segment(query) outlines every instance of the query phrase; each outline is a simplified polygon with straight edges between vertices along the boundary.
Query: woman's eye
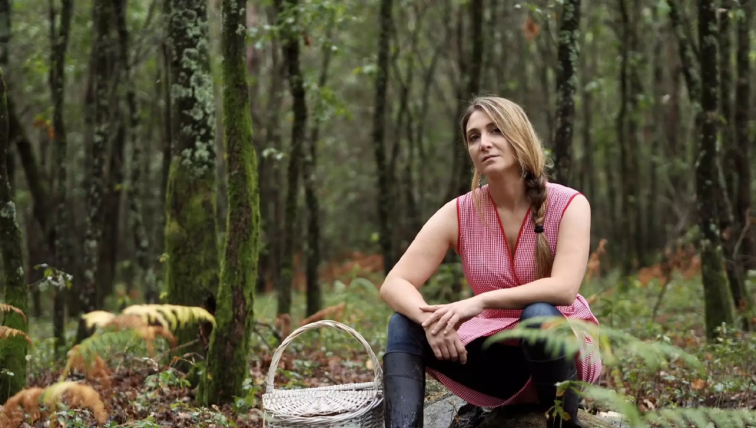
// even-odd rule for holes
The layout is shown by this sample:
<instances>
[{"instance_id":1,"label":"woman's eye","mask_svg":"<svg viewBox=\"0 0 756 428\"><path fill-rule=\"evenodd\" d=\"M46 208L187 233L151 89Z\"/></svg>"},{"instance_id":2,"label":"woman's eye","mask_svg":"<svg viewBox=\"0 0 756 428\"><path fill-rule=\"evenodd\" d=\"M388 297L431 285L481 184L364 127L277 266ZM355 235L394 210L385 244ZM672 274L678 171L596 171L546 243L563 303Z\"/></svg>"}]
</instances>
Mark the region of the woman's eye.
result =
<instances>
[{"instance_id":1,"label":"woman's eye","mask_svg":"<svg viewBox=\"0 0 756 428\"><path fill-rule=\"evenodd\" d=\"M469 141L475 141L477 140L479 136L476 134L474 135L473 135L469 137Z\"/></svg>"},{"instance_id":2,"label":"woman's eye","mask_svg":"<svg viewBox=\"0 0 756 428\"><path fill-rule=\"evenodd\" d=\"M500 133L500 130L497 128L493 128L495 129L492 129L491 133L496 134Z\"/></svg>"}]
</instances>

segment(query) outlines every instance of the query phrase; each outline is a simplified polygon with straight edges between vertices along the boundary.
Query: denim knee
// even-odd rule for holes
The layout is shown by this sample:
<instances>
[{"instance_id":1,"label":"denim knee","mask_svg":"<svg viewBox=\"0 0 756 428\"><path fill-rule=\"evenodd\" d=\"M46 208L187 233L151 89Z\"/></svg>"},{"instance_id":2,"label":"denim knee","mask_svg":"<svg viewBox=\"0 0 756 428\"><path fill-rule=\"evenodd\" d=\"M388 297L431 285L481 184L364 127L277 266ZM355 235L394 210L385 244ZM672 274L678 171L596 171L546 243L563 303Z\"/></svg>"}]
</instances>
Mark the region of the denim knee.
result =
<instances>
[{"instance_id":1,"label":"denim knee","mask_svg":"<svg viewBox=\"0 0 756 428\"><path fill-rule=\"evenodd\" d=\"M560 357L564 355L564 351L562 347L556 350L548 349L547 351L546 341L540 340L533 342L524 339L521 343L528 359L542 361ZM563 317L564 315L554 306L550 304L541 302L537 302L529 305L524 308L520 317L520 321L525 321L536 318L553 317ZM540 329L541 323L536 324L528 324L528 328Z\"/></svg>"},{"instance_id":2,"label":"denim knee","mask_svg":"<svg viewBox=\"0 0 756 428\"><path fill-rule=\"evenodd\" d=\"M416 323L412 320L404 315L399 313L394 313L391 317L388 324L388 333L386 354L393 352L404 352L422 356L424 349L424 342L427 341L424 330L421 325Z\"/></svg>"}]
</instances>

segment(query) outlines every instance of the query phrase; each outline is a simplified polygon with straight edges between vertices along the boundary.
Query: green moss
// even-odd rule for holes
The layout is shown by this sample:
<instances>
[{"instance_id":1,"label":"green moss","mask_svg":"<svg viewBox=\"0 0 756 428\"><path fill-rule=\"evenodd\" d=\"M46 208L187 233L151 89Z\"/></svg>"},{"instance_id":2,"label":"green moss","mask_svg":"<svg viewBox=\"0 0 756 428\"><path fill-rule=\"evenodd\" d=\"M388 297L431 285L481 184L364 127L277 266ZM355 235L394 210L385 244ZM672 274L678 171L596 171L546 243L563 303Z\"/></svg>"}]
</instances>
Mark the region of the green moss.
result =
<instances>
[{"instance_id":1,"label":"green moss","mask_svg":"<svg viewBox=\"0 0 756 428\"><path fill-rule=\"evenodd\" d=\"M223 73L224 132L228 159L228 201L227 235L215 316L217 325L212 333L206 369L201 378L198 399L206 405L233 402L234 398L243 395L243 384L248 372L249 339L254 318L253 306L260 241L260 224L259 193L256 155L252 140L251 116L247 105L244 57L245 37L236 30L244 21L245 0L224 0L222 40L224 58Z\"/></svg>"},{"instance_id":2,"label":"green moss","mask_svg":"<svg viewBox=\"0 0 756 428\"><path fill-rule=\"evenodd\" d=\"M200 306L214 313L219 277L219 258L217 247L216 190L214 136L215 115L208 46L207 3L201 0L170 0L168 29L171 52L172 155L166 197L165 251L167 255L166 280L169 302L174 304ZM204 354L211 326L205 323L200 330L200 343L181 352L192 351ZM177 332L179 342L184 343L197 339L198 333L196 327Z\"/></svg>"},{"instance_id":3,"label":"green moss","mask_svg":"<svg viewBox=\"0 0 756 428\"><path fill-rule=\"evenodd\" d=\"M5 297L4 302L21 310L24 314L28 314L28 287L25 282L22 258L21 233L16 218L16 210L8 180L7 159L9 145L8 126L8 112L6 98L6 89L2 69L0 69L0 244L2 248L3 270L5 278ZM4 403L11 396L15 394L26 386L28 345L25 338L15 336L10 338L0 339L0 403ZM0 314L3 326L19 330L28 333L28 326L22 315L11 312Z\"/></svg>"}]
</instances>

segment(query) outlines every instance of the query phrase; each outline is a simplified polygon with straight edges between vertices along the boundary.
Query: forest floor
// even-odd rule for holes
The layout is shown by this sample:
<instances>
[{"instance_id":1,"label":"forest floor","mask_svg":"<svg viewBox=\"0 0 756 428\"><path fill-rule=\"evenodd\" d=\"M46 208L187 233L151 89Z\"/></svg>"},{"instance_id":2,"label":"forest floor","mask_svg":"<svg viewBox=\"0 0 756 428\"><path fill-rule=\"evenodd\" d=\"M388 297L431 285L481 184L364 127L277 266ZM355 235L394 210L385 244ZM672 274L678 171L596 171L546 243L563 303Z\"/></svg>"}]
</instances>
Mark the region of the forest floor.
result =
<instances>
[{"instance_id":1,"label":"forest floor","mask_svg":"<svg viewBox=\"0 0 756 428\"><path fill-rule=\"evenodd\" d=\"M703 293L699 275L690 271L675 272L664 293L658 270L650 269L621 286L617 274L587 280L581 292L604 327L632 335L641 341L611 347L612 361L605 364L599 386L622 394L643 414L663 409L715 408L756 410L756 340L751 334L737 330L725 330L720 340L708 344L704 336ZM304 316L304 294L296 293L290 326L275 319L276 301L274 294L257 295L255 305L256 323L244 396L225 406L199 407L195 401L195 392L184 375L172 367L165 343L155 342L157 358L149 359L142 343L132 347L115 346L102 355L108 366L110 386L75 373L67 377L93 386L102 396L108 416L107 427L262 427L261 399L272 356L278 346L281 329L296 329ZM305 332L291 342L275 372L275 388L297 388L374 381L371 360L366 350L348 334L330 327ZM350 277L334 281L324 293L324 307L334 307L326 318L338 320L354 328L369 342L379 361L385 349L387 321L392 312L379 300L377 289L381 275L357 270ZM35 344L30 359L29 386L45 387L58 381L65 362L53 357L51 321L32 319L30 335ZM673 357L660 367L653 366L654 354L640 344L674 345L693 356L704 366L704 372L696 371L681 359ZM89 410L71 406L44 415L70 428L91 426L94 421ZM441 302L451 283L451 272L443 269L433 277L423 291L430 302ZM588 397L588 411L621 411L622 403L598 400ZM445 392L442 387L428 391L428 399ZM38 421L23 427L49 426ZM73 337L76 325L72 322L68 334Z\"/></svg>"}]
</instances>

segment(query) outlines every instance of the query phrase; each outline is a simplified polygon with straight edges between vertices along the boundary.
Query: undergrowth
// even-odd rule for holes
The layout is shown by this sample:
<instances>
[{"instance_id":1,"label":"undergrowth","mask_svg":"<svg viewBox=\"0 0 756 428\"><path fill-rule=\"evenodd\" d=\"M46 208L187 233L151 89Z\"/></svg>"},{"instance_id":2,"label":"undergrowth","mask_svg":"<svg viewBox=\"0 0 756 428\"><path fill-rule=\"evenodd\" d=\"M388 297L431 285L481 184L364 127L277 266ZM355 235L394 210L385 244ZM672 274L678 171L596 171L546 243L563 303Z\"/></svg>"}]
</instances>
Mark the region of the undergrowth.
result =
<instances>
[{"instance_id":1,"label":"undergrowth","mask_svg":"<svg viewBox=\"0 0 756 428\"><path fill-rule=\"evenodd\" d=\"M720 329L719 339L711 344L705 341L703 317L703 292L699 275L680 271L665 277L655 273L622 279L617 272L590 275L581 290L602 325L597 332L593 325L569 325L598 336L604 367L599 384L562 383L561 388L580 386L592 412L612 411L621 413L626 426L718 426L742 426L752 422L756 405L756 342L752 333L729 327ZM87 315L88 322L98 333L71 350L62 367L54 356L50 321L32 320L28 337L35 345L30 356L30 381L40 385L40 372L55 370L59 377L46 388L66 386L71 396L72 386L91 384L94 390L107 393L110 379L125 367L134 367L138 361L152 367L151 374L141 378L138 394L128 399L140 417L122 425L110 420L106 426L159 426L167 411L193 426L231 426L245 418L251 424L260 410L260 398L272 355L284 336L304 323L324 318L337 320L355 328L369 343L380 360L386 347L386 327L392 312L378 297L379 274L357 270L324 287L324 310L309 319L305 314L305 294L295 292L292 313L277 317L275 294L257 295L255 302L255 327L251 338L250 377L244 382L245 393L232 404L231 413L197 406L191 401L192 387L184 374L171 368L168 352L177 345L171 335L177 321L189 315L193 323L205 317L199 313L178 315L158 309L168 306L131 306L117 315L100 311ZM354 338L341 331L325 328L306 332L289 345L276 372L276 388L299 388L374 379L369 355ZM442 303L452 298L454 282L460 278L460 265L443 266L421 291L429 302ZM94 408L64 399L39 408L51 417L77 427L77 420L92 420ZM507 332L511 337L540 335L531 329ZM155 414L155 400L170 403L170 408ZM73 338L75 323L66 330L67 338ZM578 343L567 341L568 350L575 351ZM752 275L746 285L752 290L755 282ZM71 383L76 374L85 379ZM469 296L469 290L463 288L462 298ZM0 312L14 310L0 305ZM551 341L558 341L551 330ZM108 400L102 400L107 412Z\"/></svg>"}]
</instances>

